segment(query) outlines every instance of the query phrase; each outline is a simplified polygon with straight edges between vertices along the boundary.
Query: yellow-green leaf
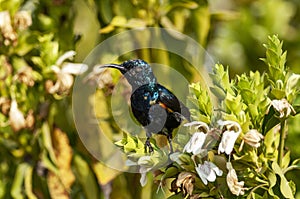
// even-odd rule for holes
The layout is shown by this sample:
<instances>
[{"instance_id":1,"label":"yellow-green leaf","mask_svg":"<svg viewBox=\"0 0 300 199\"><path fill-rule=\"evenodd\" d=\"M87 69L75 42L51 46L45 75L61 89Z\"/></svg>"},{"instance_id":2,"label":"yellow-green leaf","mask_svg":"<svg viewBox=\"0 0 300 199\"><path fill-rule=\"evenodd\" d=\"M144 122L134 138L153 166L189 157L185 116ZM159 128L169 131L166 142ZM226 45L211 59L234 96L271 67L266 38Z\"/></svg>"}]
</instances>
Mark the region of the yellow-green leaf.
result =
<instances>
[{"instance_id":1,"label":"yellow-green leaf","mask_svg":"<svg viewBox=\"0 0 300 199\"><path fill-rule=\"evenodd\" d=\"M119 175L122 172L114 169L112 169L106 166L100 162L98 162L93 165L93 169L95 173L98 180L99 184L104 185L105 185L111 181Z\"/></svg>"},{"instance_id":2,"label":"yellow-green leaf","mask_svg":"<svg viewBox=\"0 0 300 199\"><path fill-rule=\"evenodd\" d=\"M28 166L27 163L22 163L20 164L19 164L16 170L12 186L11 191L11 196L15 199L22 199L24 198L23 187L25 173Z\"/></svg>"},{"instance_id":3,"label":"yellow-green leaf","mask_svg":"<svg viewBox=\"0 0 300 199\"><path fill-rule=\"evenodd\" d=\"M81 185L85 193L87 199L98 199L99 197L99 192L97 183L93 174L87 162L80 156L76 154L75 156L74 154L74 164L76 172L77 178L77 179Z\"/></svg>"}]
</instances>

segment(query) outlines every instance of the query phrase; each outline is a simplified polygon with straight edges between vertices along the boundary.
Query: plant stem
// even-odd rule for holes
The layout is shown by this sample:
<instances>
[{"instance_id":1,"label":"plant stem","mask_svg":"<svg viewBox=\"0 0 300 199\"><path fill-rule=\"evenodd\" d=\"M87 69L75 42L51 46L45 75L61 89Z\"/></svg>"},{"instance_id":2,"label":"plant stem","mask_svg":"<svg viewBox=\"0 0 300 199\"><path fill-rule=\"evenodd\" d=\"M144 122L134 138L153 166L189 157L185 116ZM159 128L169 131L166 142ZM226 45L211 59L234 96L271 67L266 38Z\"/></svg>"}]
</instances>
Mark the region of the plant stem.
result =
<instances>
[{"instance_id":1,"label":"plant stem","mask_svg":"<svg viewBox=\"0 0 300 199\"><path fill-rule=\"evenodd\" d=\"M286 134L285 132L286 120L282 120L284 121L281 121L280 126L280 137L279 148L278 157L278 161L277 161L279 166L282 168L282 162L284 151L284 146Z\"/></svg>"}]
</instances>

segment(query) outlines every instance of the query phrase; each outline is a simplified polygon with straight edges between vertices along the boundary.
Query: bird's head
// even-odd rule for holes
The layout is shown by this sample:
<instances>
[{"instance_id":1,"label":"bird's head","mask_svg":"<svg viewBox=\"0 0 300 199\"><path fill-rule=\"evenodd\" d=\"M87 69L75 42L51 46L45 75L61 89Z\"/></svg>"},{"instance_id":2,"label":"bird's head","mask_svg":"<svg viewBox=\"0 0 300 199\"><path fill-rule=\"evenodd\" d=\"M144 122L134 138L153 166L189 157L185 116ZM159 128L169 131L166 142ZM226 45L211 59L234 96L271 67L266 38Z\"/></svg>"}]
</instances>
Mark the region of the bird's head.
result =
<instances>
[{"instance_id":1,"label":"bird's head","mask_svg":"<svg viewBox=\"0 0 300 199\"><path fill-rule=\"evenodd\" d=\"M119 65L117 64L111 64L103 65L100 67L107 68L113 68L117 69L125 76L127 80L131 85L132 86L136 88L143 85L148 84L152 84L156 83L156 79L149 64L143 60L139 59L135 60L130 60L126 61Z\"/></svg>"}]
</instances>

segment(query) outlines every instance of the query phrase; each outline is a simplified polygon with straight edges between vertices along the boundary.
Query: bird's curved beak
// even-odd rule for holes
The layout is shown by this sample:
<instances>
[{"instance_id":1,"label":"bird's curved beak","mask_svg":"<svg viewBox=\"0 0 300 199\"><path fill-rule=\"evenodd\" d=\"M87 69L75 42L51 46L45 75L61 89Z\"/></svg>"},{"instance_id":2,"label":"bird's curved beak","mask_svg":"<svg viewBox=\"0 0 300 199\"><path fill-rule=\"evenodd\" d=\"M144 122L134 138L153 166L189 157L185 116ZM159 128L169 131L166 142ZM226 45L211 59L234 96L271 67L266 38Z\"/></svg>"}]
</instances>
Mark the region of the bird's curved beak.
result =
<instances>
[{"instance_id":1,"label":"bird's curved beak","mask_svg":"<svg viewBox=\"0 0 300 199\"><path fill-rule=\"evenodd\" d=\"M122 74L123 72L123 74L127 72L124 66L116 64L107 64L105 65L101 65L100 68L111 68L118 69Z\"/></svg>"}]
</instances>

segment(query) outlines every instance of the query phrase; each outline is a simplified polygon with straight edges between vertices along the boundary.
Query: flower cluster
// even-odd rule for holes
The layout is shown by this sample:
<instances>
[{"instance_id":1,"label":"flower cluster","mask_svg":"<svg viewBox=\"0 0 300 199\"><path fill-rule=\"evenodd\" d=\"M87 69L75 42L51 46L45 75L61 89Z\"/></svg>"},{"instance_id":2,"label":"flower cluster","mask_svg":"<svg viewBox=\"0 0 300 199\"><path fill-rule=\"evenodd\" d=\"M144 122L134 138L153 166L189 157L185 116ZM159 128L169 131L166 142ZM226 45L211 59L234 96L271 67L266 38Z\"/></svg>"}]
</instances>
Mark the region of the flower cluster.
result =
<instances>
[{"instance_id":1,"label":"flower cluster","mask_svg":"<svg viewBox=\"0 0 300 199\"><path fill-rule=\"evenodd\" d=\"M174 194L169 198L235 198L261 198L265 196L275 198L293 198L295 193L295 187L292 181L288 181L285 176L286 172L298 167L299 159L290 164L290 153L284 146L287 129L287 119L297 114L298 107L293 105L295 99L295 95L299 93L300 75L285 73L285 54L281 51L282 43L274 36L269 38L270 42L266 45L267 51L267 58L263 60L269 65L270 74L266 75L251 71L249 75L243 74L234 80L230 80L228 71L221 65L216 65L211 76L214 84L211 89L213 93L219 100L218 108L214 108L209 96L198 82L190 85L190 112L194 121L184 124L173 141L175 152L168 155L167 151L156 146L154 141L154 152L150 154L145 153L142 141L135 137L129 135L117 144L122 147L128 158L127 166L136 166L141 174L141 185L146 186L146 172L155 171L154 182L159 182L160 187L172 186L168 189ZM277 71L281 71L280 76Z\"/></svg>"},{"instance_id":2,"label":"flower cluster","mask_svg":"<svg viewBox=\"0 0 300 199\"><path fill-rule=\"evenodd\" d=\"M4 39L4 45L7 46L11 44L16 45L16 42L18 38L17 30L24 30L28 28L28 27L32 25L32 21L30 11L26 11L22 10L24 11L19 11L14 15L13 22L11 21L11 17L9 11L4 11L0 12L0 32L2 35Z\"/></svg>"},{"instance_id":3,"label":"flower cluster","mask_svg":"<svg viewBox=\"0 0 300 199\"><path fill-rule=\"evenodd\" d=\"M73 86L74 78L72 75L78 75L84 73L88 68L87 64L77 63L63 62L67 59L73 58L77 52L73 51L68 51L58 58L55 64L51 66L52 71L56 74L57 78L56 82L54 84L52 80L50 80L46 81L45 85L47 92L51 93L52 94L58 94L60 95L69 93L71 87Z\"/></svg>"},{"instance_id":4,"label":"flower cluster","mask_svg":"<svg viewBox=\"0 0 300 199\"><path fill-rule=\"evenodd\" d=\"M219 161L217 167L217 157L211 158L209 153L213 152L216 147L218 148L218 154L223 153L230 156L234 149L235 143L242 131L240 124L234 121L225 121L219 120L217 123L219 128L221 129L221 135L218 134L219 130L216 128L209 128L207 124L199 121L195 121L185 124L185 126L190 127L194 127L196 130L191 137L183 149L183 153L178 152L171 155L171 159L177 163L181 167L186 169L187 162L182 161L187 154L191 154L191 159L194 164L191 167L192 172L196 172L204 185L208 185L208 181L212 183L216 181L217 177L222 177L224 172L227 172L220 169L219 166L222 166ZM229 160L226 164L228 172L227 177L227 183L230 191L235 195L243 195L246 188L243 187L243 182L238 182L235 170L234 170L232 165ZM189 194L191 197L191 186L189 190ZM208 145L208 143L213 143L216 145ZM193 179L197 178L194 175ZM185 173L186 171L181 172Z\"/></svg>"},{"instance_id":5,"label":"flower cluster","mask_svg":"<svg viewBox=\"0 0 300 199\"><path fill-rule=\"evenodd\" d=\"M267 51L267 57L264 61L269 65L270 75L262 75L258 72L237 76L236 80L230 81L228 71L221 65L216 65L212 77L214 85L211 90L220 100L220 108L214 109L208 95L199 83L190 85L191 116L195 121L184 124L186 131L179 131L176 152L169 155L170 162L168 167L160 169L160 175L156 175L156 179L165 185L167 180L172 180L170 191L180 198L231 198L235 197L244 198L255 198L267 196L279 198L293 198L295 194L292 181L288 182L285 176L286 172L299 167L296 160L289 167L290 153L285 151L284 142L286 131L286 120L298 113L293 106L294 95L299 92L300 75L286 73L284 68L285 56L281 49L282 45L275 36L269 38L270 42L266 45ZM159 161L155 163L150 154L138 161L142 175L141 183L145 186L145 173L157 167ZM155 148L155 154L162 149ZM188 140L182 138L190 135ZM281 71L282 76L278 75L278 71ZM270 55L278 57L273 59ZM266 82L272 82L268 86ZM274 190L280 188L280 192ZM284 84L288 88L283 88ZM276 175L280 177L279 181ZM214 112L212 110L219 110Z\"/></svg>"}]
</instances>

